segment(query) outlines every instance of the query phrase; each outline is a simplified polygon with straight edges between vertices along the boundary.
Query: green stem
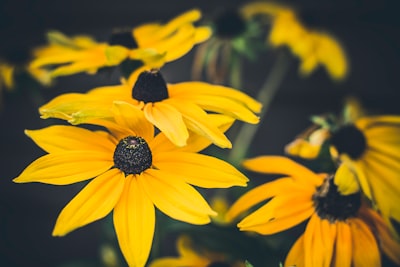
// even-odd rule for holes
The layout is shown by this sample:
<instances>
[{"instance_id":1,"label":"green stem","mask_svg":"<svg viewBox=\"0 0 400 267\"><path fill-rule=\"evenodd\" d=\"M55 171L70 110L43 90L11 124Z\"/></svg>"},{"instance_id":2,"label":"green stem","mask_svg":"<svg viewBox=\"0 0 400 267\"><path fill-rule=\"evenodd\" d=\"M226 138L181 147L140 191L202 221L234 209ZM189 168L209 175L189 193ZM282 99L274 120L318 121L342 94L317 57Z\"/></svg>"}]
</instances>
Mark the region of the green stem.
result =
<instances>
[{"instance_id":1,"label":"green stem","mask_svg":"<svg viewBox=\"0 0 400 267\"><path fill-rule=\"evenodd\" d=\"M228 161L233 165L238 166L241 162L247 155L248 148L249 148L254 136L256 133L269 107L269 106L277 92L289 68L289 62L288 54L283 51L278 56L274 65L271 71L264 82L258 94L257 99L259 102L263 104L263 108L259 115L260 119L260 123L256 125L250 124L243 124L234 141L233 142L233 147L228 157Z\"/></svg>"}]
</instances>

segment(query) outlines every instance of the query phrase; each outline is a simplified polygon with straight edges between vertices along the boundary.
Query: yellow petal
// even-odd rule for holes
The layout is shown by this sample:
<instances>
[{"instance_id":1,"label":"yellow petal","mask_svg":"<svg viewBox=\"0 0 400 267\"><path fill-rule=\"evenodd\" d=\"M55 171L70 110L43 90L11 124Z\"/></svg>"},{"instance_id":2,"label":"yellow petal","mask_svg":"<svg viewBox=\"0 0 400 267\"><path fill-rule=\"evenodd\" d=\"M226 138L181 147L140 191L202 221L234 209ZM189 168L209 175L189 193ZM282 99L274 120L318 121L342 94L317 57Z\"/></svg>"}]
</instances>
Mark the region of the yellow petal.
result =
<instances>
[{"instance_id":1,"label":"yellow petal","mask_svg":"<svg viewBox=\"0 0 400 267\"><path fill-rule=\"evenodd\" d=\"M337 227L337 236L335 250L335 267L350 266L351 266L352 256L352 238L353 238L351 233L349 224L346 224L348 223L342 221L338 221L337 223L336 221Z\"/></svg>"},{"instance_id":2,"label":"yellow petal","mask_svg":"<svg viewBox=\"0 0 400 267\"><path fill-rule=\"evenodd\" d=\"M108 170L113 166L112 152L110 153L106 153L99 151L90 151L79 150L75 151L67 151L55 154L48 154L39 158L32 163L17 177L13 181L18 183L39 182L48 184L61 185L71 184L89 179L95 177Z\"/></svg>"},{"instance_id":3,"label":"yellow petal","mask_svg":"<svg viewBox=\"0 0 400 267\"><path fill-rule=\"evenodd\" d=\"M154 205L148 197L140 183L137 180L138 176L131 176L126 177L126 182L120 199L114 209L113 219L119 245L124 256L129 266L145 266L147 260L151 249L155 226L155 212Z\"/></svg>"},{"instance_id":4,"label":"yellow petal","mask_svg":"<svg viewBox=\"0 0 400 267\"><path fill-rule=\"evenodd\" d=\"M167 172L164 172L160 170L148 169L142 175L140 181L152 201L158 209L172 218L178 220L193 224L206 224L210 222L209 215L216 215L216 213L212 210L204 199L194 188L175 176Z\"/></svg>"},{"instance_id":5,"label":"yellow petal","mask_svg":"<svg viewBox=\"0 0 400 267\"><path fill-rule=\"evenodd\" d=\"M123 173L117 169L112 169L97 177L87 184L67 205L62 211L59 216L52 234L55 236L63 236L72 231L78 228L100 219L109 214L116 204L120 197L124 186L125 177Z\"/></svg>"},{"instance_id":6,"label":"yellow petal","mask_svg":"<svg viewBox=\"0 0 400 267\"><path fill-rule=\"evenodd\" d=\"M120 101L114 101L113 105L111 109L113 113L116 124L124 128L130 129L131 131L136 133L136 135L142 137L148 142L152 140L154 136L154 126L147 121L142 111L136 107L128 103Z\"/></svg>"},{"instance_id":7,"label":"yellow petal","mask_svg":"<svg viewBox=\"0 0 400 267\"><path fill-rule=\"evenodd\" d=\"M207 40L211 37L212 33L212 29L210 27L204 26L200 26L202 27L197 27L195 31L195 44L203 42Z\"/></svg>"},{"instance_id":8,"label":"yellow petal","mask_svg":"<svg viewBox=\"0 0 400 267\"><path fill-rule=\"evenodd\" d=\"M214 125L211 120L209 120L207 113L202 109L198 106L189 102L173 100L174 99L169 99L168 102L172 106L182 114L185 123L188 128L189 129L197 134L204 136L209 139L215 144L223 148L231 148L232 144L222 131L218 129L217 125Z\"/></svg>"},{"instance_id":9,"label":"yellow petal","mask_svg":"<svg viewBox=\"0 0 400 267\"><path fill-rule=\"evenodd\" d=\"M262 104L256 100L244 93L238 90L232 88L216 85L209 84L204 82L181 82L183 83L171 84L168 86L171 99L175 97L181 97L185 96L186 98L191 97L195 102L197 96L201 95L218 96L234 100L239 103L241 103L255 113L259 113L261 110Z\"/></svg>"},{"instance_id":10,"label":"yellow petal","mask_svg":"<svg viewBox=\"0 0 400 267\"><path fill-rule=\"evenodd\" d=\"M323 181L323 179L305 167L299 164L288 158L279 156L261 156L243 161L243 166L247 169L257 172L269 174L284 174L293 177L297 181L309 183L316 186L320 185Z\"/></svg>"},{"instance_id":11,"label":"yellow petal","mask_svg":"<svg viewBox=\"0 0 400 267\"><path fill-rule=\"evenodd\" d=\"M178 147L169 140L168 140L164 134L158 134L155 138L151 145L152 149L159 151L170 151L193 152L198 152L206 148L212 144L211 139L207 138L202 135L197 134L189 130L189 137L187 141L187 145L183 147ZM234 119L230 117L224 115L216 114L209 114L208 116L209 122L215 125L219 128L221 132L225 132L233 125Z\"/></svg>"},{"instance_id":12,"label":"yellow petal","mask_svg":"<svg viewBox=\"0 0 400 267\"><path fill-rule=\"evenodd\" d=\"M187 129L182 117L181 113L179 112L173 107L171 105L165 104L162 102L158 102L156 103L150 103L146 104L143 111L147 119L154 125L158 128L174 143L178 146L184 146L189 136Z\"/></svg>"},{"instance_id":13,"label":"yellow petal","mask_svg":"<svg viewBox=\"0 0 400 267\"><path fill-rule=\"evenodd\" d=\"M57 153L70 150L96 150L106 152L115 150L115 144L105 135L82 128L80 128L71 126L56 125L38 130L25 130L25 134L32 138L34 142L48 153Z\"/></svg>"},{"instance_id":14,"label":"yellow petal","mask_svg":"<svg viewBox=\"0 0 400 267\"><path fill-rule=\"evenodd\" d=\"M262 185L256 187L248 191L244 194L237 200L233 203L226 215L226 219L230 221L237 217L237 216L250 208L255 205L263 201L275 196L279 194L289 194L289 193L299 189L298 185L290 178L281 178L274 181L266 183Z\"/></svg>"},{"instance_id":15,"label":"yellow petal","mask_svg":"<svg viewBox=\"0 0 400 267\"><path fill-rule=\"evenodd\" d=\"M349 222L351 231L353 252L352 257L352 264L355 266L381 266L381 262L379 250L375 238L373 234L366 224L358 218L354 218Z\"/></svg>"},{"instance_id":16,"label":"yellow petal","mask_svg":"<svg viewBox=\"0 0 400 267\"><path fill-rule=\"evenodd\" d=\"M289 196L281 196L275 197L267 203L243 219L238 225L240 230L251 231L255 231L261 234L274 234L292 227L307 219L314 211L312 203L310 200L310 195L305 195L300 193L296 193Z\"/></svg>"},{"instance_id":17,"label":"yellow petal","mask_svg":"<svg viewBox=\"0 0 400 267\"><path fill-rule=\"evenodd\" d=\"M291 248L285 260L285 262L284 266L287 267L294 267L292 266L300 267L304 267L305 265L304 252L304 234L297 239L295 243Z\"/></svg>"},{"instance_id":18,"label":"yellow petal","mask_svg":"<svg viewBox=\"0 0 400 267\"><path fill-rule=\"evenodd\" d=\"M358 183L357 178L355 174L352 170L350 170L346 164L341 164L343 165L340 165L335 174L334 178L334 182L335 184L338 188L338 190L342 195L346 195L353 194L359 191L360 187Z\"/></svg>"},{"instance_id":19,"label":"yellow petal","mask_svg":"<svg viewBox=\"0 0 400 267\"><path fill-rule=\"evenodd\" d=\"M250 18L256 15L262 14L267 15L275 15L282 11L287 9L288 8L283 5L277 4L269 2L263 2L260 1L256 2L250 2L246 4L241 8L241 12L246 18Z\"/></svg>"},{"instance_id":20,"label":"yellow petal","mask_svg":"<svg viewBox=\"0 0 400 267\"><path fill-rule=\"evenodd\" d=\"M181 152L165 153L159 152L153 154L153 165L158 169L176 175L186 182L196 186L208 188L225 188L233 186L246 186L248 179L234 167L227 162L211 156L187 152Z\"/></svg>"}]
</instances>

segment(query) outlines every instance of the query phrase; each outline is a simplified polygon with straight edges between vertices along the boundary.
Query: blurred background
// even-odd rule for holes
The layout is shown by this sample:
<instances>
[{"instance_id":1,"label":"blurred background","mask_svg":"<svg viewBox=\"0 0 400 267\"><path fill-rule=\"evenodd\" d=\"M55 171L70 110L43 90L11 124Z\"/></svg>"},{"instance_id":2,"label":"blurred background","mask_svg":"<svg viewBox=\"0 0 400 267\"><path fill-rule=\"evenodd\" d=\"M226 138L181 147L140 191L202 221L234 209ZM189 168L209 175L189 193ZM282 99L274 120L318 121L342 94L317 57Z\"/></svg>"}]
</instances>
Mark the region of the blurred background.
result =
<instances>
[{"instance_id":1,"label":"blurred background","mask_svg":"<svg viewBox=\"0 0 400 267\"><path fill-rule=\"evenodd\" d=\"M400 17L398 13L398 1L346 0L301 0L283 2L298 8L300 17L305 25L326 30L334 35L344 46L350 62L350 71L347 79L341 82L333 82L322 68L305 78L298 75L298 59L292 59L285 77L253 141L249 156L265 154L283 154L283 147L310 124L309 119L311 115L340 110L344 97L350 95L358 97L368 108L380 113L400 114ZM2 100L0 114L0 267L50 266L62 267L71 266L97 266L102 245L110 240L109 233L103 229L109 223L109 218L89 225L60 238L51 237L51 232L59 212L81 188L80 184L68 186L55 186L40 184L16 184L11 181L30 163L45 153L23 134L24 129L39 129L55 121L39 119L38 107L61 93L70 92L84 92L94 87L119 83L118 74L102 73L95 76L81 74L58 78L52 87L47 88L31 82L23 77L13 91L1 90ZM205 18L210 18L224 8L234 8L242 5L248 1L230 0L198 1L139 1L117 0L93 1L71 0L67 1L51 0L0 0L0 58L15 63L23 62L29 54L30 48L46 43L45 34L47 30L59 30L69 35L80 34L90 34L100 41L106 41L115 27L133 26L152 21L167 21L182 12L196 7L202 10ZM266 77L276 57L272 52L265 52L254 62L244 62L242 85L250 95L254 96ZM191 79L191 69L195 48L191 53L176 61L169 63L162 69L165 79L170 82L186 81ZM173 253L175 245L173 241L166 244L161 253ZM284 254L277 254L275 260L284 260Z\"/></svg>"}]
</instances>

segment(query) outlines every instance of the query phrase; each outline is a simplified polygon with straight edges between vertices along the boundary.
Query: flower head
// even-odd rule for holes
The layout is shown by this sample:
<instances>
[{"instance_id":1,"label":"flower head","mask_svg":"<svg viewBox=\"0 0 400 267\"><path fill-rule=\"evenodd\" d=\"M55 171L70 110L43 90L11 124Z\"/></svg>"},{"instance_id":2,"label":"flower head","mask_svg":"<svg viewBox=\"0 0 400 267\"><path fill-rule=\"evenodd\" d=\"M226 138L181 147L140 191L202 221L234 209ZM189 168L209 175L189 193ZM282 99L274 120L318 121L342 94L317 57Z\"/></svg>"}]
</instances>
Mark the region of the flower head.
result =
<instances>
[{"instance_id":1,"label":"flower head","mask_svg":"<svg viewBox=\"0 0 400 267\"><path fill-rule=\"evenodd\" d=\"M144 112L145 117L167 136L172 142L179 146L184 146L189 136L189 130L208 138L214 143L221 147L231 147L231 143L212 121L206 111L223 114L250 123L258 123L258 117L252 112L260 112L261 104L245 94L231 88L200 82L184 82L173 84L167 84L159 70L145 70L141 69L133 74L128 81L124 81L121 85L96 88L85 94L72 93L59 96L43 106L39 110L43 118L53 117L68 120L71 124L90 123L100 118L111 118L113 114L109 111L113 101L124 101Z\"/></svg>"},{"instance_id":2,"label":"flower head","mask_svg":"<svg viewBox=\"0 0 400 267\"><path fill-rule=\"evenodd\" d=\"M288 229L309 219L304 234L295 242L286 259L284 266L381 266L380 249L396 263L400 265L400 244L396 242L390 234L389 230L380 216L363 202L359 190L345 196L340 192L334 182L337 175L317 174L287 158L276 156L262 156L244 161L244 166L250 170L267 174L283 174L285 177L259 186L249 191L238 199L227 213L227 218L232 220L240 214L262 201L270 200L239 222L238 227L244 231L252 231L265 235L274 234Z\"/></svg>"},{"instance_id":3,"label":"flower head","mask_svg":"<svg viewBox=\"0 0 400 267\"><path fill-rule=\"evenodd\" d=\"M187 236L180 236L177 241L177 250L180 256L176 257L166 257L154 260L150 263L149 267L175 267L179 266L192 267L243 267L245 266L243 262L232 261L224 255L220 253L216 253L204 250L205 249L200 250L199 248L196 249L191 239Z\"/></svg>"},{"instance_id":4,"label":"flower head","mask_svg":"<svg viewBox=\"0 0 400 267\"><path fill-rule=\"evenodd\" d=\"M210 29L206 27L196 27L192 24L201 18L201 11L194 9L184 13L164 24L156 23L150 23L144 24L129 30L114 32L111 37L109 42L103 42L99 43L90 37L82 35L73 37L69 37L59 32L48 32L49 45L38 48L34 51L35 59L31 62L31 66L43 68L55 66L51 73L53 77L64 75L69 75L81 72L95 73L99 69L104 67L117 66L126 62L125 66L131 61L135 61L134 67L136 68L142 65L153 67L161 67L164 63L178 59L190 51L194 45L208 39L211 33ZM128 75L135 69L130 69Z\"/></svg>"},{"instance_id":5,"label":"flower head","mask_svg":"<svg viewBox=\"0 0 400 267\"><path fill-rule=\"evenodd\" d=\"M360 188L363 192L373 203L388 223L392 224L391 219L400 222L400 207L396 204L400 199L400 158L399 154L400 148L400 116L363 116L344 123L332 123L332 125L325 128L316 128L310 132L310 137L318 133L318 131L323 131L324 135L319 135L318 142L311 143L311 139L299 139L288 146L286 151L291 155L303 157L307 151L311 151L308 147L314 147L318 152L323 144L327 144L330 148L329 153L335 163L343 165L341 168L346 169L345 175L338 174L335 181L343 195ZM300 142L304 144L303 151L297 150L295 144ZM352 188L346 187L350 183L354 184ZM354 176L355 181L348 178ZM347 175L347 173L353 173L353 176ZM394 227L391 227L394 233Z\"/></svg>"},{"instance_id":6,"label":"flower head","mask_svg":"<svg viewBox=\"0 0 400 267\"><path fill-rule=\"evenodd\" d=\"M208 188L224 188L236 185L245 186L248 179L231 165L214 157L195 153L211 144L201 136L191 135L188 145L183 148L176 147L161 133L154 136L154 127L145 118L140 110L125 103L119 102L112 107L115 121L98 121L99 125L107 127L109 131L92 131L74 126L52 126L39 130L27 130L26 133L42 148L49 153L32 162L14 181L18 183L38 182L56 185L65 185L92 179L67 205L60 213L52 235L62 236L78 228L100 219L113 211L114 226L121 250L130 266L144 266L150 252L155 224L155 207L174 219L193 224L208 224L211 216L217 215L193 186ZM233 120L223 115L214 115L208 118L225 131Z\"/></svg>"},{"instance_id":7,"label":"flower head","mask_svg":"<svg viewBox=\"0 0 400 267\"><path fill-rule=\"evenodd\" d=\"M246 17L268 16L271 24L271 29L268 38L268 43L276 47L283 46L287 46L293 54L297 56L301 60L300 71L303 75L307 75L314 71L319 65L324 66L333 79L340 80L344 78L348 72L348 61L343 48L339 41L330 34L324 32L306 28L300 21L292 8L272 3L260 2L254 2L246 5L243 10Z\"/></svg>"}]
</instances>

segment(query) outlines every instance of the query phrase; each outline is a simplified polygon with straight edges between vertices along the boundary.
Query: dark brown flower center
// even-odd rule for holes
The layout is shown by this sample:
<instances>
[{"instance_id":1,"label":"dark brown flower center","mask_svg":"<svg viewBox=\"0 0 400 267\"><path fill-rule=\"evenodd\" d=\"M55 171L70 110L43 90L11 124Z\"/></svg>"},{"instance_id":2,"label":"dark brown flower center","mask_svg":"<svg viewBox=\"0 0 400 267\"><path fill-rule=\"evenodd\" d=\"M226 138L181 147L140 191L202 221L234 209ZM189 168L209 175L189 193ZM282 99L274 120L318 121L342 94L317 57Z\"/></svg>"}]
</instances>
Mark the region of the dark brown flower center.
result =
<instances>
[{"instance_id":1,"label":"dark brown flower center","mask_svg":"<svg viewBox=\"0 0 400 267\"><path fill-rule=\"evenodd\" d=\"M239 36L246 31L246 23L241 15L236 10L232 9L225 10L217 16L214 22L215 34L221 38L232 39Z\"/></svg>"},{"instance_id":2,"label":"dark brown flower center","mask_svg":"<svg viewBox=\"0 0 400 267\"><path fill-rule=\"evenodd\" d=\"M205 267L230 267L231 265L227 263L219 261L215 261L210 263Z\"/></svg>"},{"instance_id":3,"label":"dark brown flower center","mask_svg":"<svg viewBox=\"0 0 400 267\"><path fill-rule=\"evenodd\" d=\"M140 74L133 88L132 93L132 97L137 100L142 101L146 103L151 102L156 102L161 101L169 97L166 83L160 72L157 70L153 70L149 71L145 71Z\"/></svg>"},{"instance_id":4,"label":"dark brown flower center","mask_svg":"<svg viewBox=\"0 0 400 267\"><path fill-rule=\"evenodd\" d=\"M115 149L113 157L114 161L114 166L119 169L127 175L132 174L139 174L145 170L151 167L152 163L152 154L150 149L147 143L143 138L134 136L129 136L122 139L118 144Z\"/></svg>"},{"instance_id":5,"label":"dark brown flower center","mask_svg":"<svg viewBox=\"0 0 400 267\"><path fill-rule=\"evenodd\" d=\"M331 143L337 150L339 154L344 153L348 155L353 159L358 159L362 156L365 151L367 147L367 141L363 133L359 129L352 125L348 125L340 128L335 132L333 134L331 139Z\"/></svg>"},{"instance_id":6,"label":"dark brown flower center","mask_svg":"<svg viewBox=\"0 0 400 267\"><path fill-rule=\"evenodd\" d=\"M341 195L338 189L333 180L333 176L331 176L324 181L324 182L317 190L317 191L313 196L314 206L318 215L322 219L327 219L332 222L339 220L346 220L347 218L354 217L359 209L361 205L361 196L359 192L353 194L347 195Z\"/></svg>"}]
</instances>

